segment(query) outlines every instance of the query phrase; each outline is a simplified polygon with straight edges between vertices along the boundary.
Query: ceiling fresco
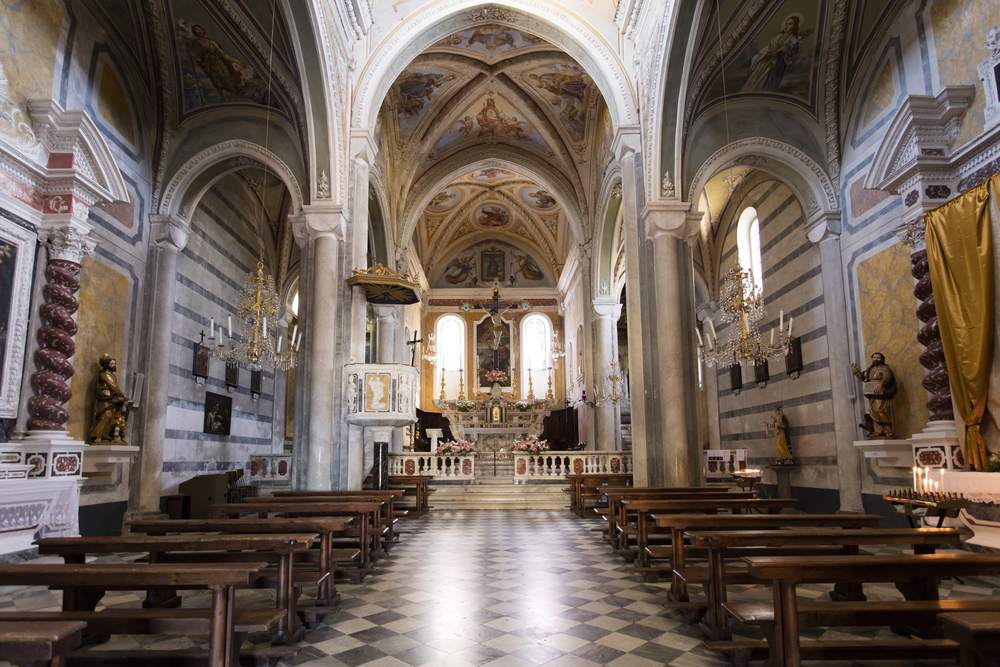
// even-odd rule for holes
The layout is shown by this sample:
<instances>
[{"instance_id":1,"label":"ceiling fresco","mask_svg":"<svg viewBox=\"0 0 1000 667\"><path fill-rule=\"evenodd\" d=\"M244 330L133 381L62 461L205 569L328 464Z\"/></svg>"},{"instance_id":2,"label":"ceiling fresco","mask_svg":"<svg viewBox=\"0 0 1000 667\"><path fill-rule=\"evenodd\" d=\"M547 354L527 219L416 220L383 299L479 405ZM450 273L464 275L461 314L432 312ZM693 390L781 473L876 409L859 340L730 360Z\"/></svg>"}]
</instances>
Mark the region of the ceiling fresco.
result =
<instances>
[{"instance_id":1,"label":"ceiling fresco","mask_svg":"<svg viewBox=\"0 0 1000 667\"><path fill-rule=\"evenodd\" d=\"M439 191L423 211L414 235L414 243L432 287L471 287L484 282L483 271L491 269L477 253L496 247L503 255L503 280L508 281L512 275L517 285L524 287L554 287L568 248L568 234L563 211L553 195L530 179L511 170L499 168L483 168L466 174ZM492 263L499 261L496 255L491 255Z\"/></svg>"},{"instance_id":2,"label":"ceiling fresco","mask_svg":"<svg viewBox=\"0 0 1000 667\"><path fill-rule=\"evenodd\" d=\"M494 24L489 24L471 28L454 33L437 42L432 48L441 51L458 53L492 63L501 58L505 58L534 50L541 50L552 47L546 40L510 27Z\"/></svg>"}]
</instances>

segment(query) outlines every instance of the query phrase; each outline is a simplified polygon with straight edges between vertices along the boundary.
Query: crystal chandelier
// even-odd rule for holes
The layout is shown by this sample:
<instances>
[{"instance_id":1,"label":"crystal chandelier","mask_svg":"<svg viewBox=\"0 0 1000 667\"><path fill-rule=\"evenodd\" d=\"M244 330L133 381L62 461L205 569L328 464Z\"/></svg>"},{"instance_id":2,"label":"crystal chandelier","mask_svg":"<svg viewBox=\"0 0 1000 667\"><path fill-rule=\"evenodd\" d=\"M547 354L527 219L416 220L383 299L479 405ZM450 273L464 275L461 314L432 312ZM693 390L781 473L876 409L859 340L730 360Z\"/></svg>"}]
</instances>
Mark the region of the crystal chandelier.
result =
<instances>
[{"instance_id":1,"label":"crystal chandelier","mask_svg":"<svg viewBox=\"0 0 1000 667\"><path fill-rule=\"evenodd\" d=\"M228 318L228 341L223 342L223 330L220 322L218 343L216 343L214 317L211 321L209 345L213 355L229 363L245 367L251 370L262 370L264 366L287 370L294 367L301 336L296 325L290 338L288 349L282 352L283 335L278 336L276 345L272 346L278 323L279 303L272 275L264 276L264 266L262 258L258 263L256 273L251 272L247 274L237 300L237 315L241 321L241 335L239 341L234 341L232 333L232 319Z\"/></svg>"},{"instance_id":2,"label":"crystal chandelier","mask_svg":"<svg viewBox=\"0 0 1000 667\"><path fill-rule=\"evenodd\" d=\"M621 403L625 406L629 403L625 378L620 372L615 360L609 361L609 373L604 377L600 383L595 382L594 390L596 395L593 403L597 406L615 406Z\"/></svg>"},{"instance_id":3,"label":"crystal chandelier","mask_svg":"<svg viewBox=\"0 0 1000 667\"><path fill-rule=\"evenodd\" d=\"M729 325L729 340L720 347L712 319L708 319L709 334L704 341L696 327L700 349L708 366L716 364L732 366L737 365L756 365L785 354L791 340L792 319L790 316L787 334L784 329L783 310L779 319L778 340L775 344L775 329L771 331L770 342L766 343L761 338L758 325L764 314L762 292L755 284L751 271L743 271L737 261L736 266L725 275L720 292L721 320Z\"/></svg>"}]
</instances>

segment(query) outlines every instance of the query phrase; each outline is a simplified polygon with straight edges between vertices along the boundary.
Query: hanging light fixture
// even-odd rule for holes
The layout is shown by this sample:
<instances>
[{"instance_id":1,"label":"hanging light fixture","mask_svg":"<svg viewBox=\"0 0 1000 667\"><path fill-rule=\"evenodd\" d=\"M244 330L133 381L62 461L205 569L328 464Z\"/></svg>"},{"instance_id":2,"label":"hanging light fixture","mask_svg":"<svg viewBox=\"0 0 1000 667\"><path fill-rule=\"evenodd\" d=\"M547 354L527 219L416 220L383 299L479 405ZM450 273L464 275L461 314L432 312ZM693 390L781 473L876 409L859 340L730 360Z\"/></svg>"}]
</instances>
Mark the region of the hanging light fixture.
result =
<instances>
[{"instance_id":1,"label":"hanging light fixture","mask_svg":"<svg viewBox=\"0 0 1000 667\"><path fill-rule=\"evenodd\" d=\"M245 367L252 371L261 371L265 366L287 371L295 366L301 336L296 325L290 338L288 349L282 352L284 335L278 335L275 344L275 335L279 324L280 301L276 291L273 276L264 274L264 244L261 231L266 210L268 164L264 161L264 176L260 194L260 214L256 228L259 251L259 257L256 272L251 271L245 276L242 287L237 297L237 316L240 320L240 338L234 342L231 316L227 316L228 340L224 342L221 319L219 325L219 341L215 340L215 321L211 319L209 345L212 355L223 360L227 363ZM274 7L272 3L271 39L268 63L268 86L267 101L271 100L271 69L274 45ZM264 150L268 147L270 103L266 113Z\"/></svg>"},{"instance_id":2,"label":"hanging light fixture","mask_svg":"<svg viewBox=\"0 0 1000 667\"><path fill-rule=\"evenodd\" d=\"M707 319L709 330L704 340L696 327L700 349L707 364L712 367L717 363L730 366L762 365L770 358L776 358L784 354L790 343L793 318L789 318L787 334L784 327L783 310L779 318L778 337L775 343L775 329L771 331L770 342L765 343L761 337L758 324L764 315L762 292L756 287L751 271L743 271L737 261L736 266L725 275L720 292L721 320L729 325L729 340L720 347L713 320Z\"/></svg>"},{"instance_id":3,"label":"hanging light fixture","mask_svg":"<svg viewBox=\"0 0 1000 667\"><path fill-rule=\"evenodd\" d=\"M596 383L594 388L595 396L594 405L599 406L617 406L620 402L623 406L628 404L627 388L624 376L620 372L615 360L609 361L609 373L605 376L600 384Z\"/></svg>"}]
</instances>

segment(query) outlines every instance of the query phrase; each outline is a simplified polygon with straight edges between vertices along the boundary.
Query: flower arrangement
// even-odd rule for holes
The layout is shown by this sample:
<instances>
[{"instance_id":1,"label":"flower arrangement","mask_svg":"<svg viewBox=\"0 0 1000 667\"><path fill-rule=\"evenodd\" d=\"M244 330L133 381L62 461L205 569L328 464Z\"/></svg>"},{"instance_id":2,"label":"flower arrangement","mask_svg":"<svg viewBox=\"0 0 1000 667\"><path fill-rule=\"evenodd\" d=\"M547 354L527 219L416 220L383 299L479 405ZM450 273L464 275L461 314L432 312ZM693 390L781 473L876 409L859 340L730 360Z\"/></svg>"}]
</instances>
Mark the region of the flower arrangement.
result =
<instances>
[{"instance_id":1,"label":"flower arrangement","mask_svg":"<svg viewBox=\"0 0 1000 667\"><path fill-rule=\"evenodd\" d=\"M512 446L512 451L525 453L538 454L549 450L549 446L547 442L543 440L539 440L536 436L531 436L526 439L519 441Z\"/></svg>"},{"instance_id":2,"label":"flower arrangement","mask_svg":"<svg viewBox=\"0 0 1000 667\"><path fill-rule=\"evenodd\" d=\"M508 377L505 371L494 369L489 372L486 377L487 382L492 383L505 383L508 381Z\"/></svg>"},{"instance_id":3,"label":"flower arrangement","mask_svg":"<svg viewBox=\"0 0 1000 667\"><path fill-rule=\"evenodd\" d=\"M456 402L456 406L457 410L463 412L467 412L471 411L475 409L477 405L475 401L458 399Z\"/></svg>"},{"instance_id":4,"label":"flower arrangement","mask_svg":"<svg viewBox=\"0 0 1000 667\"><path fill-rule=\"evenodd\" d=\"M514 406L517 410L527 411L534 407L535 401L530 399L520 399L512 401Z\"/></svg>"},{"instance_id":5,"label":"flower arrangement","mask_svg":"<svg viewBox=\"0 0 1000 667\"><path fill-rule=\"evenodd\" d=\"M437 452L440 455L455 456L469 456L475 454L475 447L471 442L462 440L452 440L439 445Z\"/></svg>"}]
</instances>

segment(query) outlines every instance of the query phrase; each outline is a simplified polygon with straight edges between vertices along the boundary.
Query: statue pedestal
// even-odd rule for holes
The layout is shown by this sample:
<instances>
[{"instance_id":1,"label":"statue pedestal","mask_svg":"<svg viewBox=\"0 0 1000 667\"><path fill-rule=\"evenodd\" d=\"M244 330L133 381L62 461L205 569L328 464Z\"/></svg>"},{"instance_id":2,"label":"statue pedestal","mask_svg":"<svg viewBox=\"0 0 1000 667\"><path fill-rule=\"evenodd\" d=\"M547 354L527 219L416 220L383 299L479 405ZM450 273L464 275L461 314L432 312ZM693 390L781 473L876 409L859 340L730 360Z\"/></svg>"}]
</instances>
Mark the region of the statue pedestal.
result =
<instances>
[{"instance_id":1,"label":"statue pedestal","mask_svg":"<svg viewBox=\"0 0 1000 667\"><path fill-rule=\"evenodd\" d=\"M777 477L778 497L782 499L792 499L791 491L790 474L801 466L794 464L778 464L766 466L768 469L774 471Z\"/></svg>"},{"instance_id":2,"label":"statue pedestal","mask_svg":"<svg viewBox=\"0 0 1000 667\"><path fill-rule=\"evenodd\" d=\"M883 439L874 439L872 440L862 440L854 442L854 446L863 452L865 458L874 458L879 460L879 465L885 466L911 468L914 464L914 447L909 440Z\"/></svg>"},{"instance_id":3,"label":"statue pedestal","mask_svg":"<svg viewBox=\"0 0 1000 667\"><path fill-rule=\"evenodd\" d=\"M431 439L430 452L432 454L437 452L438 444L439 439L443 437L443 429L426 429L427 436Z\"/></svg>"}]
</instances>

